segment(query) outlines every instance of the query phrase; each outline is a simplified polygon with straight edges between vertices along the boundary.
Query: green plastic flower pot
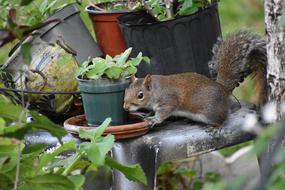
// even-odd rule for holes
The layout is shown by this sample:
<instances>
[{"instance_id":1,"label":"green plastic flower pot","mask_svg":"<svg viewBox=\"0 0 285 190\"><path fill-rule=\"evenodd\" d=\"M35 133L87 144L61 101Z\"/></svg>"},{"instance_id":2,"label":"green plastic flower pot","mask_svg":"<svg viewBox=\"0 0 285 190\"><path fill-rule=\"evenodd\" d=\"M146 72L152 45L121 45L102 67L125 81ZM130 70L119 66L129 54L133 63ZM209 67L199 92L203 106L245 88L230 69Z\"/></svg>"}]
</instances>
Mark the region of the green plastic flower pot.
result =
<instances>
[{"instance_id":1,"label":"green plastic flower pot","mask_svg":"<svg viewBox=\"0 0 285 190\"><path fill-rule=\"evenodd\" d=\"M125 90L128 86L130 82L128 79L112 80L104 79L92 80L76 79L78 80L81 93L83 101L83 105L87 122L89 126L97 126L101 124L107 117L112 117L112 125L118 125L122 124L127 121L127 114L123 108L124 94Z\"/></svg>"}]
</instances>

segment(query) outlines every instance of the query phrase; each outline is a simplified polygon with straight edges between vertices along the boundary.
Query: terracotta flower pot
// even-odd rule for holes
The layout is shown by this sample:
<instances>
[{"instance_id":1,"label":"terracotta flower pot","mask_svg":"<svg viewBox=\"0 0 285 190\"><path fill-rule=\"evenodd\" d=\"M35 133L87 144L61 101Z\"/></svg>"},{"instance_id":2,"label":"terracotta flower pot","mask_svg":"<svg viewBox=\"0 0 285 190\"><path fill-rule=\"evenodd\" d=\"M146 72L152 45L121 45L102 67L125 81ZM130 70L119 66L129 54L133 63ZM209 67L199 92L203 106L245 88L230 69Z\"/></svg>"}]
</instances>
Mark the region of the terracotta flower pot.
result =
<instances>
[{"instance_id":1,"label":"terracotta flower pot","mask_svg":"<svg viewBox=\"0 0 285 190\"><path fill-rule=\"evenodd\" d=\"M114 56L121 53L126 49L126 45L125 41L118 24L117 21L117 17L121 15L127 11L101 11L97 10L92 6L87 6L85 10L88 12L89 16L92 21L97 41L101 49L105 55L107 54L111 56Z\"/></svg>"}]
</instances>

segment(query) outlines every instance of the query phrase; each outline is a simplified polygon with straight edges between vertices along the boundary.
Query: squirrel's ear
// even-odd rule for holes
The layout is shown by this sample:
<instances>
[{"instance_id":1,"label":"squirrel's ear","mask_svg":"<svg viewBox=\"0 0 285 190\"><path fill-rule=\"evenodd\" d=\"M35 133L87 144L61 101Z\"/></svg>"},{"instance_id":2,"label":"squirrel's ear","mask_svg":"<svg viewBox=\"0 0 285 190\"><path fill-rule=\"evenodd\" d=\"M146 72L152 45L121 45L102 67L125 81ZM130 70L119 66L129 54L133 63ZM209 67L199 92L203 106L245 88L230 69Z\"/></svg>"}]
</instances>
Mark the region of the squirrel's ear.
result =
<instances>
[{"instance_id":1,"label":"squirrel's ear","mask_svg":"<svg viewBox=\"0 0 285 190\"><path fill-rule=\"evenodd\" d=\"M133 82L137 80L138 78L135 77L135 75L132 75L130 78L131 82Z\"/></svg>"},{"instance_id":2,"label":"squirrel's ear","mask_svg":"<svg viewBox=\"0 0 285 190\"><path fill-rule=\"evenodd\" d=\"M144 79L143 84L148 90L151 90L151 75L148 74Z\"/></svg>"}]
</instances>

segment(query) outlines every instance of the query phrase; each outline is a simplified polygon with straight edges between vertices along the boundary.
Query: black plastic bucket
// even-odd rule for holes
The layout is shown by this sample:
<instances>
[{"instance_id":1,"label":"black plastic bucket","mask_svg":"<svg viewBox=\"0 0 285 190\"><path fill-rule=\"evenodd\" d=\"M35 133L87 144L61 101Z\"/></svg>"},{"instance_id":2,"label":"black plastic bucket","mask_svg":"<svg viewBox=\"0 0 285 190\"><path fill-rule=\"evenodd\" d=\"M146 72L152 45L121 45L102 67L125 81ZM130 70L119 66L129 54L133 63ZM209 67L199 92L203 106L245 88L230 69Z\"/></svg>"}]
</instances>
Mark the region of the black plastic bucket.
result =
<instances>
[{"instance_id":1,"label":"black plastic bucket","mask_svg":"<svg viewBox=\"0 0 285 190\"><path fill-rule=\"evenodd\" d=\"M217 7L217 3L214 3L205 9L201 10L195 14L178 18L173 20L161 22L157 22L149 15L144 11L140 11L132 13L127 13L117 18L128 47L133 47L132 56L134 56L140 52L151 58L151 64L141 64L138 69L137 77L143 77L147 74L169 74L180 73L190 71L199 73L211 77L208 65L208 62L212 56L212 46L217 40L218 36L221 36L220 22Z\"/></svg>"}]
</instances>

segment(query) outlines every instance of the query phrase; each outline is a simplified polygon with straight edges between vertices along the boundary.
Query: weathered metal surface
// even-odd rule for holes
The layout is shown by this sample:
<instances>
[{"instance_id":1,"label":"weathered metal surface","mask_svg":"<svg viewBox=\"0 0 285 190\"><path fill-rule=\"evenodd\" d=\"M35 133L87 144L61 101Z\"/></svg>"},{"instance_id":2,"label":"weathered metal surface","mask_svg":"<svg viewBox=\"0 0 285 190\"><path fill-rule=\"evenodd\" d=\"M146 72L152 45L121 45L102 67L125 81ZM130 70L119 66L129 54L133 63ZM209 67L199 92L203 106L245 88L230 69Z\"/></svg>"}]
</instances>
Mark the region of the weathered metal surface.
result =
<instances>
[{"instance_id":1,"label":"weathered metal surface","mask_svg":"<svg viewBox=\"0 0 285 190\"><path fill-rule=\"evenodd\" d=\"M228 119L222 127L218 129L212 127L202 126L194 123L190 123L182 120L174 122L170 121L160 126L155 127L147 134L141 137L127 140L122 140L116 142L111 153L113 157L120 162L127 164L132 164L139 163L144 170L148 179L148 186L146 186L127 180L120 172L113 170L113 190L120 190L130 189L135 190L145 190L154 189L156 183L155 180L155 173L161 163L168 161L182 159L201 154L250 140L255 137L242 129L248 125L247 114L255 114L254 110L244 107L230 115ZM48 144L48 147L54 147L58 145L58 140L46 132L39 132L26 135L25 139L26 145L41 143ZM62 139L65 142L75 138L79 144L80 140L71 135L68 135Z\"/></svg>"},{"instance_id":2,"label":"weathered metal surface","mask_svg":"<svg viewBox=\"0 0 285 190\"><path fill-rule=\"evenodd\" d=\"M182 159L201 154L250 140L255 137L242 129L247 125L247 120L246 115L250 113L256 113L248 108L243 108L230 115L224 126L219 129L214 129L211 127L203 127L196 124L191 124L179 121L169 123L164 126L156 127L149 133L139 138L117 142L113 148L112 153L113 158L114 158L120 162L127 164L131 164L140 163L146 174L148 181L148 187L128 180L118 171L113 171L113 189L116 190L130 189L139 190L153 190L156 184L155 177L155 173L161 163L168 161Z\"/></svg>"}]
</instances>

